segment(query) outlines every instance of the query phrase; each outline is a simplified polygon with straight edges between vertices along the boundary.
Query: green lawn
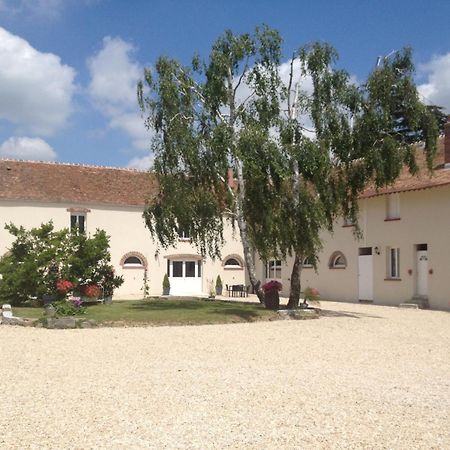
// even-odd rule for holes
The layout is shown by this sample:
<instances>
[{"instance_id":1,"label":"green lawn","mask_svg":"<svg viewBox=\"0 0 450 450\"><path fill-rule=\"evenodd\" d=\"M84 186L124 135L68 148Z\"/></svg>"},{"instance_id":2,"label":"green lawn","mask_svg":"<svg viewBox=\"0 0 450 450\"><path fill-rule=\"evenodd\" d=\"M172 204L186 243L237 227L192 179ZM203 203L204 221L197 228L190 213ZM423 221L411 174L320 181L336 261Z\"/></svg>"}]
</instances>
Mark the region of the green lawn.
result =
<instances>
[{"instance_id":1,"label":"green lawn","mask_svg":"<svg viewBox=\"0 0 450 450\"><path fill-rule=\"evenodd\" d=\"M208 301L203 299L189 298L182 299L178 298L162 299L157 299L130 301L115 301L110 305L99 304L87 307L87 314L77 317L96 320L98 322L130 322L156 324L196 324L221 323L246 322L260 320L268 320L276 317L276 313L265 309L260 305L245 303L218 301ZM13 314L20 317L33 318L39 318L43 316L43 308L37 308L13 307Z\"/></svg>"}]
</instances>

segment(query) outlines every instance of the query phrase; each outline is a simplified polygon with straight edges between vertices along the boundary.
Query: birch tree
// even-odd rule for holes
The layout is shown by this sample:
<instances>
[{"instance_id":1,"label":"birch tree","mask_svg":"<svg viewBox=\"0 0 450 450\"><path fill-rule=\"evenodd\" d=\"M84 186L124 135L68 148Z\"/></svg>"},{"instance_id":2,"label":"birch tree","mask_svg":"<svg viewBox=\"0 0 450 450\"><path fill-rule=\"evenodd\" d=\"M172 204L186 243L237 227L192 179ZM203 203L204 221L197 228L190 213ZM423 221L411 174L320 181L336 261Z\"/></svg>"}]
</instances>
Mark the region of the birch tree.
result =
<instances>
[{"instance_id":1,"label":"birch tree","mask_svg":"<svg viewBox=\"0 0 450 450\"><path fill-rule=\"evenodd\" d=\"M217 257L223 242L224 220L229 220L236 227L242 241L246 266L251 284L262 302L264 297L255 268L254 249L264 259L293 256L289 308L298 306L301 291L300 276L303 259L307 256L316 266L321 245L320 232L327 229L331 232L337 217L349 217L357 225L358 197L369 182L378 187L394 182L404 164L416 171L413 143L423 139L430 163L434 154L437 130L433 115L420 101L412 78L413 70L410 52L406 50L384 59L363 84L357 85L345 71L336 68L337 53L330 45L317 43L301 48L292 55L287 79L282 72L281 38L279 32L261 26L252 34L235 35L229 30L216 41L206 62L195 56L189 68L174 59L160 57L154 71L146 70L138 89L139 104L146 115L146 126L153 131L154 170L159 182L159 195L150 201L144 214L147 227L164 248L176 243L179 229L189 229L192 241L202 253ZM227 174L230 167L237 186L229 186Z\"/></svg>"},{"instance_id":2,"label":"birch tree","mask_svg":"<svg viewBox=\"0 0 450 450\"><path fill-rule=\"evenodd\" d=\"M276 187L281 156L269 130L277 126L280 114L280 82L278 70L281 54L281 38L277 32L266 27L258 27L253 35L248 34L236 35L228 31L214 43L207 63L195 56L189 69L174 59L162 57L157 60L154 73L145 69L144 81L138 84L138 99L142 109L148 113L146 121L148 128L154 130L153 149L155 155L154 168L158 178L160 193L149 205L145 212L146 223L152 234L163 247L175 244L179 228L189 229L192 242L205 254L215 257L219 256L223 240L223 217L237 225L243 246L246 267L250 281L262 302L263 296L255 268L254 246L249 228L249 220L256 222L258 233L269 233L272 206L276 196ZM229 167L237 181L236 189L229 185L227 175ZM268 240L264 247L271 246Z\"/></svg>"}]
</instances>

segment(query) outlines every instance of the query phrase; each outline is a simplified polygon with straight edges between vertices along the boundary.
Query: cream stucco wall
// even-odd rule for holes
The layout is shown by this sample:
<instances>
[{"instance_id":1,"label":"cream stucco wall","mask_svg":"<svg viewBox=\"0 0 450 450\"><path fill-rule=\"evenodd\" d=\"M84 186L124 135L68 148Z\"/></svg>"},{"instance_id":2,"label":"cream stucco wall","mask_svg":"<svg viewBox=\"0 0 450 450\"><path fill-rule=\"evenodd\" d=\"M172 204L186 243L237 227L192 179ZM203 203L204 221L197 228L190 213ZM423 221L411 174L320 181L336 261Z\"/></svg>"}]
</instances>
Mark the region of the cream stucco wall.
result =
<instances>
[{"instance_id":1,"label":"cream stucco wall","mask_svg":"<svg viewBox=\"0 0 450 450\"><path fill-rule=\"evenodd\" d=\"M318 288L323 299L339 301L358 301L358 248L363 247L378 247L380 254L373 253L373 269L374 303L390 305L396 305L409 300L416 295L417 276L416 257L416 244L428 244L428 267L432 271L428 275L428 300L431 308L449 310L450 306L450 186L400 193L400 220L386 221L386 196L375 197L361 201L360 224L363 234L362 240L356 240L350 227L343 227L341 222L336 224L334 234L324 233L322 237L324 242L317 273L312 269L303 269L301 279L303 289L308 286ZM400 280L387 280L388 247L400 248ZM332 269L328 267L330 257L334 251L343 251L348 263L346 269ZM288 294L292 261L288 260L282 269L283 294ZM259 269L263 274L263 264L259 263Z\"/></svg>"},{"instance_id":2,"label":"cream stucco wall","mask_svg":"<svg viewBox=\"0 0 450 450\"><path fill-rule=\"evenodd\" d=\"M21 225L28 229L38 226L42 223L52 220L57 229L65 228L70 226L70 213L67 208L88 208L86 227L88 233L93 233L97 228L105 230L110 237L111 258L117 274L123 275L125 282L115 293L115 298L130 299L142 297L144 270L140 268L123 268L120 264L121 257L130 252L138 252L145 256L148 263L148 282L151 295L160 295L162 291L162 281L167 269L167 259L163 256L173 254L197 254L196 249L188 242L180 241L177 247L166 250L161 250L157 255L157 248L144 224L141 208L83 204L55 204L19 201L0 201L0 255L5 254L12 241L12 237L4 228L4 224L11 222L18 226ZM245 270L241 269L232 270L226 269L222 266L222 260L212 261L209 257L203 261L202 288L203 294L208 294L211 282L215 283L216 276L220 274L224 284L245 284ZM226 243L222 251L222 257L226 259L227 255L236 254L242 257L242 246L238 237L234 235L231 226L226 225L224 232Z\"/></svg>"}]
</instances>

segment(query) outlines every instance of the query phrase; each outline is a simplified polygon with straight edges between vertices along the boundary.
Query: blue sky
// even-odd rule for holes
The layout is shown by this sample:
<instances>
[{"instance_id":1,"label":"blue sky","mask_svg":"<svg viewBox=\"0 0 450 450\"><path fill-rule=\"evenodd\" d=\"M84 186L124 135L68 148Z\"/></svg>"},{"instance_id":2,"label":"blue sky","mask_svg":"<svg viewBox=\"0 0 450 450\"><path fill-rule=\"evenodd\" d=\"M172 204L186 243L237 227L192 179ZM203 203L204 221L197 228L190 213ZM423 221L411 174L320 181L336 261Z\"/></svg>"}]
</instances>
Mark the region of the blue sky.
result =
<instances>
[{"instance_id":1,"label":"blue sky","mask_svg":"<svg viewBox=\"0 0 450 450\"><path fill-rule=\"evenodd\" d=\"M265 23L279 30L283 37L286 56L301 45L316 40L327 41L336 47L340 55L340 64L359 80L364 79L378 57L405 46L413 47L419 90L426 100L443 106L450 112L450 33L448 25L450 14L450 1L446 0L340 0L255 1L157 0L0 0L0 157L49 160L103 165L145 167L149 160L149 134L144 128L136 102L135 85L145 66L151 67L159 55L164 54L188 63L195 52L206 57L212 42L228 27L236 32L252 31L257 24Z\"/></svg>"}]
</instances>

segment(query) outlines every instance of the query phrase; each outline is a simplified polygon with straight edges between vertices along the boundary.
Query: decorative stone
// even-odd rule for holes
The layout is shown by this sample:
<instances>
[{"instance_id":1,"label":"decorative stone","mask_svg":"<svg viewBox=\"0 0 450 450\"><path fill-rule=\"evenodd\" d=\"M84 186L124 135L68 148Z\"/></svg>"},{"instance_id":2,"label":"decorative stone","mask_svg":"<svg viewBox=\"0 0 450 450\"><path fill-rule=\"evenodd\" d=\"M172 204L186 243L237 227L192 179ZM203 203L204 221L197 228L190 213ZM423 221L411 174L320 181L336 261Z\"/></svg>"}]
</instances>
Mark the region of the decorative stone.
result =
<instances>
[{"instance_id":1,"label":"decorative stone","mask_svg":"<svg viewBox=\"0 0 450 450\"><path fill-rule=\"evenodd\" d=\"M72 317L63 317L61 318L48 318L47 321L47 328L52 329L69 329L76 328L76 319Z\"/></svg>"},{"instance_id":2,"label":"decorative stone","mask_svg":"<svg viewBox=\"0 0 450 450\"><path fill-rule=\"evenodd\" d=\"M8 318L13 318L13 316L12 309L10 304L3 304L2 309L2 314L3 318L10 319Z\"/></svg>"},{"instance_id":3,"label":"decorative stone","mask_svg":"<svg viewBox=\"0 0 450 450\"><path fill-rule=\"evenodd\" d=\"M97 327L97 324L95 320L85 320L87 321L82 321L80 325L81 328L86 329L93 328Z\"/></svg>"}]
</instances>

